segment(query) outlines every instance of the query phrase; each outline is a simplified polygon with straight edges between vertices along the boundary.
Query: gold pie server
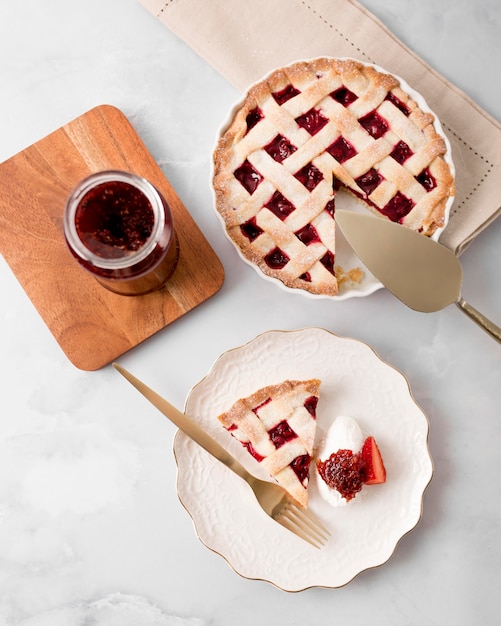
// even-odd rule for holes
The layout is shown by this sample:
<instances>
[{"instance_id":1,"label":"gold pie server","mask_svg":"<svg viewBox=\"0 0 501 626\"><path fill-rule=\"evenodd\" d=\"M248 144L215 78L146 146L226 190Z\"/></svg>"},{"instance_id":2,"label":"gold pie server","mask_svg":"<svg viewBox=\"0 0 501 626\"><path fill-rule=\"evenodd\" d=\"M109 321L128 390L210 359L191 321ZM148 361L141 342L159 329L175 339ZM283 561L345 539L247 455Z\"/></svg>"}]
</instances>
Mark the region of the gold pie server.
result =
<instances>
[{"instance_id":1,"label":"gold pie server","mask_svg":"<svg viewBox=\"0 0 501 626\"><path fill-rule=\"evenodd\" d=\"M336 210L335 219L348 243L373 275L395 296L412 309L423 312L434 312L442 309L450 304L454 304L481 328L497 341L501 343L501 328L487 318L466 301L461 294L463 276L461 264L455 254L443 245L398 224L370 215L344 210Z\"/></svg>"},{"instance_id":2,"label":"gold pie server","mask_svg":"<svg viewBox=\"0 0 501 626\"><path fill-rule=\"evenodd\" d=\"M117 363L113 363L114 368L132 384L136 389L185 434L249 484L258 502L266 514L287 529L317 548L322 548L328 541L330 534L323 524L309 511L296 504L279 485L258 479L249 472L217 442L193 421L178 409Z\"/></svg>"}]
</instances>

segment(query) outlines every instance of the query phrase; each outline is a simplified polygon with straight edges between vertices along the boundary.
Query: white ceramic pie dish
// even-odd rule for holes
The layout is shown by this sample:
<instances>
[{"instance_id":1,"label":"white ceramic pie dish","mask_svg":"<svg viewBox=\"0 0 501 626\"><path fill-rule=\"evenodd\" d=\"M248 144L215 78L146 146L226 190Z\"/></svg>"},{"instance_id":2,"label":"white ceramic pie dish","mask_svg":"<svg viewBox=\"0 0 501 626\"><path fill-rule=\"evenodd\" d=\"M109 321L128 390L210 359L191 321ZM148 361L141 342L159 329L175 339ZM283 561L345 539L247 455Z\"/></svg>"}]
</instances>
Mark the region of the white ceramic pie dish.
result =
<instances>
[{"instance_id":1,"label":"white ceramic pie dish","mask_svg":"<svg viewBox=\"0 0 501 626\"><path fill-rule=\"evenodd\" d=\"M237 573L246 578L264 580L286 591L297 591L316 586L333 588L347 584L360 572L383 564L391 557L400 539L417 525L421 517L424 492L432 477L433 467L428 447L428 419L413 399L406 377L381 359L367 344L357 340L340 337L320 328L307 328L294 331L268 331L246 344L222 354L205 377L190 391L184 410L257 477L270 480L269 476L247 452L219 423L217 416L231 406L235 400L248 395L261 387L288 379L318 378L322 381L317 409L317 442L339 414L349 415L356 419L365 433L377 438L387 472L386 484L369 487L347 506L332 509L319 495L313 477L309 489L309 506L331 530L331 540L325 549L319 551L293 535L262 512L251 491L245 483L181 432L175 436L174 450L178 468L177 487L180 500L192 518L199 538L205 546L222 556Z\"/></svg>"},{"instance_id":2,"label":"white ceramic pie dish","mask_svg":"<svg viewBox=\"0 0 501 626\"><path fill-rule=\"evenodd\" d=\"M318 294L313 294L303 289L297 289L286 286L282 281L264 274L258 266L245 257L239 247L228 234L224 220L216 208L216 199L212 183L214 175L214 165L212 161L210 180L213 193L213 207L227 239L231 242L241 259L248 265L254 268L261 277L277 285L285 291L314 299L343 300L350 298L367 296L384 287L369 271L350 247L339 228L336 231L336 267L341 267L346 275L352 270L362 269L363 274L362 279L358 281L347 280L340 284L338 293L334 296ZM428 105L424 97L399 76L375 64L363 62L357 59L353 59L380 72L391 74L399 81L402 89L410 95L424 112L430 112L434 117L433 125L437 133L444 139L447 149L444 159L449 166L454 178L455 168L453 163L451 146L438 117ZM341 190L336 194L336 208L346 209L364 213L368 211L363 204L348 193ZM236 113L245 102L245 94L233 105L218 132L216 143L229 127ZM451 196L447 202L444 217L444 225L435 231L431 238L437 241L447 225L455 196ZM275 68L257 82L259 83L279 68Z\"/></svg>"}]
</instances>

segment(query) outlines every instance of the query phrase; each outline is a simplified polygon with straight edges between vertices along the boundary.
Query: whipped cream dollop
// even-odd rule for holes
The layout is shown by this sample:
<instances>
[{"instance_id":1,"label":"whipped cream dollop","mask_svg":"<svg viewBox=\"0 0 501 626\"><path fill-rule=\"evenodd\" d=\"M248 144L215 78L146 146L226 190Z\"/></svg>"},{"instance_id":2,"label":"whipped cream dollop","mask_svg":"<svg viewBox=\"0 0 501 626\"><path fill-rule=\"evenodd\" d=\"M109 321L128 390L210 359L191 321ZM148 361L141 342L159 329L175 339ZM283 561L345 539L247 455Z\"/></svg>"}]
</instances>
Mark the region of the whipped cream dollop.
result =
<instances>
[{"instance_id":1,"label":"whipped cream dollop","mask_svg":"<svg viewBox=\"0 0 501 626\"><path fill-rule=\"evenodd\" d=\"M340 415L335 419L321 443L317 456L321 461L325 461L333 454L340 450L351 450L355 454L361 451L365 438L358 424L352 417ZM331 506L342 506L347 504L348 500L342 496L340 492L328 486L319 473L316 466L315 471L316 481L319 493Z\"/></svg>"}]
</instances>

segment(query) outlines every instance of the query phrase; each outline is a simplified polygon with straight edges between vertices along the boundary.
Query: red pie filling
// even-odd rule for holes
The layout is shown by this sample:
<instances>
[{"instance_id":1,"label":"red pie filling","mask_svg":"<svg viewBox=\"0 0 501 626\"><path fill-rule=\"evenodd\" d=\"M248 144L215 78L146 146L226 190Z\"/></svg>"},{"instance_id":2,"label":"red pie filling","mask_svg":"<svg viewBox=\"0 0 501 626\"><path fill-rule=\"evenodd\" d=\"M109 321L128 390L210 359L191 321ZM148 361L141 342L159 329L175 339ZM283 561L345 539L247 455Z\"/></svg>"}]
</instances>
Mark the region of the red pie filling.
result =
<instances>
[{"instance_id":1,"label":"red pie filling","mask_svg":"<svg viewBox=\"0 0 501 626\"><path fill-rule=\"evenodd\" d=\"M311 109L311 110L295 119L299 126L300 126L309 132L312 136L319 132L328 122L329 120L323 116L321 112L315 109Z\"/></svg>"},{"instance_id":2,"label":"red pie filling","mask_svg":"<svg viewBox=\"0 0 501 626\"><path fill-rule=\"evenodd\" d=\"M289 261L290 259L280 248L276 247L268 253L264 258L265 262L271 269L278 270L282 269Z\"/></svg>"},{"instance_id":3,"label":"red pie filling","mask_svg":"<svg viewBox=\"0 0 501 626\"><path fill-rule=\"evenodd\" d=\"M255 216L240 226L240 229L243 235L248 238L250 242L254 241L258 237L264 232L257 224Z\"/></svg>"},{"instance_id":4,"label":"red pie filling","mask_svg":"<svg viewBox=\"0 0 501 626\"><path fill-rule=\"evenodd\" d=\"M295 234L302 243L307 246L313 243L321 242L320 238L316 229L312 224L308 224L301 229L295 232Z\"/></svg>"},{"instance_id":5,"label":"red pie filling","mask_svg":"<svg viewBox=\"0 0 501 626\"><path fill-rule=\"evenodd\" d=\"M259 405L253 408L252 410L257 416L260 409L265 406L271 402L271 398L267 398L266 400Z\"/></svg>"},{"instance_id":6,"label":"red pie filling","mask_svg":"<svg viewBox=\"0 0 501 626\"><path fill-rule=\"evenodd\" d=\"M363 117L359 119L359 122L375 140L381 137L389 130L389 126L385 119L376 111L374 110Z\"/></svg>"},{"instance_id":7,"label":"red pie filling","mask_svg":"<svg viewBox=\"0 0 501 626\"><path fill-rule=\"evenodd\" d=\"M259 107L256 107L247 114L246 121L247 129L246 133L248 133L260 120L264 118L264 115Z\"/></svg>"},{"instance_id":8,"label":"red pie filling","mask_svg":"<svg viewBox=\"0 0 501 626\"><path fill-rule=\"evenodd\" d=\"M297 457L290 465L290 466L297 476L302 485L306 487L309 476L309 469L311 461L311 458L308 454Z\"/></svg>"},{"instance_id":9,"label":"red pie filling","mask_svg":"<svg viewBox=\"0 0 501 626\"><path fill-rule=\"evenodd\" d=\"M412 157L413 152L407 144L403 141L399 141L394 147L390 155L393 158L400 164L403 164L411 155Z\"/></svg>"},{"instance_id":10,"label":"red pie filling","mask_svg":"<svg viewBox=\"0 0 501 626\"><path fill-rule=\"evenodd\" d=\"M368 196L374 191L383 179L383 177L373 168L355 180L357 184L364 192Z\"/></svg>"},{"instance_id":11,"label":"red pie filling","mask_svg":"<svg viewBox=\"0 0 501 626\"><path fill-rule=\"evenodd\" d=\"M316 408L318 403L318 399L316 396L312 396L308 398L307 398L304 404L304 406L306 409L315 420L316 418Z\"/></svg>"},{"instance_id":12,"label":"red pie filling","mask_svg":"<svg viewBox=\"0 0 501 626\"><path fill-rule=\"evenodd\" d=\"M416 178L416 179L428 192L434 189L437 185L436 180L430 172L428 168L420 173Z\"/></svg>"},{"instance_id":13,"label":"red pie filling","mask_svg":"<svg viewBox=\"0 0 501 626\"><path fill-rule=\"evenodd\" d=\"M325 255L320 259L320 261L329 272L334 275L335 274L334 269L335 256L331 251L327 251Z\"/></svg>"},{"instance_id":14,"label":"red pie filling","mask_svg":"<svg viewBox=\"0 0 501 626\"><path fill-rule=\"evenodd\" d=\"M265 458L258 453L257 453L251 442L247 442L243 442L242 444L247 450L251 455L254 458L259 462L260 462Z\"/></svg>"},{"instance_id":15,"label":"red pie filling","mask_svg":"<svg viewBox=\"0 0 501 626\"><path fill-rule=\"evenodd\" d=\"M259 454L255 449L250 441L246 441L248 442L241 442L242 444L247 450L258 462L262 461L264 457ZM234 431L238 429L237 424L233 424L227 428L228 432L232 433L232 431Z\"/></svg>"},{"instance_id":16,"label":"red pie filling","mask_svg":"<svg viewBox=\"0 0 501 626\"><path fill-rule=\"evenodd\" d=\"M280 163L282 162L298 149L289 142L287 138L286 138L281 135L277 135L264 149L274 160Z\"/></svg>"},{"instance_id":17,"label":"red pie filling","mask_svg":"<svg viewBox=\"0 0 501 626\"><path fill-rule=\"evenodd\" d=\"M350 105L353 102L358 99L358 96L345 87L343 86L330 93L330 95L332 98L346 107Z\"/></svg>"},{"instance_id":18,"label":"red pie filling","mask_svg":"<svg viewBox=\"0 0 501 626\"><path fill-rule=\"evenodd\" d=\"M300 91L290 84L283 89L277 92L272 93L272 96L279 105L281 105L287 101L300 93Z\"/></svg>"},{"instance_id":19,"label":"red pie filling","mask_svg":"<svg viewBox=\"0 0 501 626\"><path fill-rule=\"evenodd\" d=\"M327 149L327 151L334 159L340 163L343 163L357 154L356 150L352 144L347 141L343 136L339 136Z\"/></svg>"},{"instance_id":20,"label":"red pie filling","mask_svg":"<svg viewBox=\"0 0 501 626\"><path fill-rule=\"evenodd\" d=\"M286 442L296 438L297 434L291 429L287 421L282 421L272 428L268 433L275 447L275 448L279 448L285 444Z\"/></svg>"},{"instance_id":21,"label":"red pie filling","mask_svg":"<svg viewBox=\"0 0 501 626\"><path fill-rule=\"evenodd\" d=\"M335 211L335 201L333 197L326 205L324 210L334 219Z\"/></svg>"},{"instance_id":22,"label":"red pie filling","mask_svg":"<svg viewBox=\"0 0 501 626\"><path fill-rule=\"evenodd\" d=\"M272 212L281 220L285 220L287 216L295 210L294 205L277 190L270 199L264 206Z\"/></svg>"},{"instance_id":23,"label":"red pie filling","mask_svg":"<svg viewBox=\"0 0 501 626\"><path fill-rule=\"evenodd\" d=\"M410 109L398 98L391 92L389 92L386 97L385 100L389 101L397 108L406 116L408 117L410 114Z\"/></svg>"},{"instance_id":24,"label":"red pie filling","mask_svg":"<svg viewBox=\"0 0 501 626\"><path fill-rule=\"evenodd\" d=\"M311 163L309 163L306 165L293 176L300 181L310 192L323 180L323 175L321 171L314 165Z\"/></svg>"},{"instance_id":25,"label":"red pie filling","mask_svg":"<svg viewBox=\"0 0 501 626\"><path fill-rule=\"evenodd\" d=\"M235 170L234 175L235 177L242 185L248 192L251 196L262 181L263 177L252 165L247 159L240 167Z\"/></svg>"},{"instance_id":26,"label":"red pie filling","mask_svg":"<svg viewBox=\"0 0 501 626\"><path fill-rule=\"evenodd\" d=\"M410 212L414 205L414 202L398 191L395 196L381 209L379 209L380 212L394 222L401 222L406 215Z\"/></svg>"}]
</instances>

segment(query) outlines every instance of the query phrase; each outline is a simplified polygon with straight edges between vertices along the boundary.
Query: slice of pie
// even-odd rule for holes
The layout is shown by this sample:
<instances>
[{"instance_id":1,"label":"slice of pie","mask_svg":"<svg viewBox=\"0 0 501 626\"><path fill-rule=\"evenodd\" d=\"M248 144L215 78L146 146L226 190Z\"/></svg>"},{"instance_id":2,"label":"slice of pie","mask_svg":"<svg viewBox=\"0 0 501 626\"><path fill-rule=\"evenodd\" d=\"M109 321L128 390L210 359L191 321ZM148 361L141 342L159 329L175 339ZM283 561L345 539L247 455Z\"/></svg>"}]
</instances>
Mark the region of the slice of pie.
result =
<instances>
[{"instance_id":1,"label":"slice of pie","mask_svg":"<svg viewBox=\"0 0 501 626\"><path fill-rule=\"evenodd\" d=\"M260 389L248 397L238 400L229 410L218 417L222 424L301 506L306 507L308 502L307 489L316 428L316 410L319 393L320 381L316 379L303 381L287 380L278 384L265 387Z\"/></svg>"},{"instance_id":2,"label":"slice of pie","mask_svg":"<svg viewBox=\"0 0 501 626\"><path fill-rule=\"evenodd\" d=\"M228 234L248 260L258 266L264 274L281 280L285 285L318 294L335 295L339 289L335 273L335 242L334 197L340 187L352 194L377 215L429 235L443 225L447 200L454 194L453 175L443 156L446 152L445 140L435 131L433 115L422 111L417 104L401 87L397 78L354 60L321 58L306 62L299 62L274 72L251 88L217 145L214 154L214 187L217 210L223 218Z\"/></svg>"}]
</instances>

